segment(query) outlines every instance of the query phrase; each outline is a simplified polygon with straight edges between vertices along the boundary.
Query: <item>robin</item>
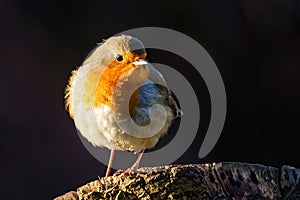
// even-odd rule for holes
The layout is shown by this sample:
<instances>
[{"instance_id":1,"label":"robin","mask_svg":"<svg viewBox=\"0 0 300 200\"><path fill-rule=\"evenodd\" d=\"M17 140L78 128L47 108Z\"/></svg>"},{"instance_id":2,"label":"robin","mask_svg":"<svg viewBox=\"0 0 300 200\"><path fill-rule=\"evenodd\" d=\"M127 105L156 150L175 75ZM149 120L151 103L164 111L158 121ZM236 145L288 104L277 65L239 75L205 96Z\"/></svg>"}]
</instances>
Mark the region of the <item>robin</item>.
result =
<instances>
[{"instance_id":1,"label":"robin","mask_svg":"<svg viewBox=\"0 0 300 200\"><path fill-rule=\"evenodd\" d=\"M65 106L80 133L90 142L95 146L101 147L105 147L111 150L109 162L106 173L106 177L110 175L112 164L116 150L125 151L131 151L135 153L139 153L136 161L131 168L124 172L130 173L137 170L144 151L155 146L161 136L166 134L174 119L182 114L178 106L172 93L168 88L165 80L161 73L152 66L146 59L146 51L142 42L138 39L134 37L126 35L123 35L109 38L95 48L86 59L81 66L73 71L65 91Z\"/></svg>"}]
</instances>

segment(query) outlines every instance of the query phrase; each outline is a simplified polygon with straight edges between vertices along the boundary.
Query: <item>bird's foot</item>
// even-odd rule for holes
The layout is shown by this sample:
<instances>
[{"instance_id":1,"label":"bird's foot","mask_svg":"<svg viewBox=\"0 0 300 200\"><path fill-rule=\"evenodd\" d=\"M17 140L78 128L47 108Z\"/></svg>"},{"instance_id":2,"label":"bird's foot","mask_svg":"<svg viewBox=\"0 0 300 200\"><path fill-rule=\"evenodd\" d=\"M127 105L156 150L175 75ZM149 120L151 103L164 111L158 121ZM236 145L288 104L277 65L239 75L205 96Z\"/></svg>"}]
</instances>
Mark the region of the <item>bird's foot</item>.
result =
<instances>
[{"instance_id":1,"label":"bird's foot","mask_svg":"<svg viewBox=\"0 0 300 200\"><path fill-rule=\"evenodd\" d=\"M129 176L127 175L132 174L135 172L131 170L131 168L126 169L128 170L118 170L117 173L116 171L114 175L118 176L122 175L120 176Z\"/></svg>"},{"instance_id":2,"label":"bird's foot","mask_svg":"<svg viewBox=\"0 0 300 200\"><path fill-rule=\"evenodd\" d=\"M137 171L139 167L140 161L142 157L144 150L142 150L139 154L137 159L133 165L125 171L121 170L119 170L114 174L118 176L119 175L121 175L126 176L130 174L137 173Z\"/></svg>"},{"instance_id":3,"label":"bird's foot","mask_svg":"<svg viewBox=\"0 0 300 200\"><path fill-rule=\"evenodd\" d=\"M133 165L133 166L124 171L125 170L120 170L116 171L114 175L120 176L118 175L127 176L130 174L133 174L137 172L138 166L139 165Z\"/></svg>"},{"instance_id":4,"label":"bird's foot","mask_svg":"<svg viewBox=\"0 0 300 200\"><path fill-rule=\"evenodd\" d=\"M117 176L118 176L124 173L125 171L121 169L118 170L112 175Z\"/></svg>"},{"instance_id":5,"label":"bird's foot","mask_svg":"<svg viewBox=\"0 0 300 200\"><path fill-rule=\"evenodd\" d=\"M135 169L129 168L123 172L123 173L124 176L128 176L129 174L133 174L137 172L137 170Z\"/></svg>"}]
</instances>

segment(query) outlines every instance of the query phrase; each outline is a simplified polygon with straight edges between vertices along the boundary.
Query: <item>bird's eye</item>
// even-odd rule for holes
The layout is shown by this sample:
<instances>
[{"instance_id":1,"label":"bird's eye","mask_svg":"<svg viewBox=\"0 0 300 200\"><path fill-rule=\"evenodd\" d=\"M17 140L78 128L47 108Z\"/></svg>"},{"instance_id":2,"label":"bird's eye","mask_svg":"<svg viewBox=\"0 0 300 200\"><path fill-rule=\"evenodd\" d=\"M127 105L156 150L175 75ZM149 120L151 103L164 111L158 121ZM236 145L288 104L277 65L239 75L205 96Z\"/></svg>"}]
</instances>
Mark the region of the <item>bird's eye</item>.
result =
<instances>
[{"instance_id":1,"label":"bird's eye","mask_svg":"<svg viewBox=\"0 0 300 200\"><path fill-rule=\"evenodd\" d=\"M116 55L116 60L119 62L123 61L123 56L119 54Z\"/></svg>"}]
</instances>

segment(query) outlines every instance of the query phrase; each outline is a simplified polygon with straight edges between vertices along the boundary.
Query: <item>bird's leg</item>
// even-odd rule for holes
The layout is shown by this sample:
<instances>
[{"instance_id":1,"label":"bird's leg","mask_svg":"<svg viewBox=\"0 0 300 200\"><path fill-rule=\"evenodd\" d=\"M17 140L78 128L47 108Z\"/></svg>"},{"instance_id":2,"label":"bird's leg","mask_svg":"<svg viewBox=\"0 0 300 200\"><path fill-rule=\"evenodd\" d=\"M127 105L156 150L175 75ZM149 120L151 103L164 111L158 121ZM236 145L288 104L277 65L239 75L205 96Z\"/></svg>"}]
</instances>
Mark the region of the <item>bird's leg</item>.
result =
<instances>
[{"instance_id":1,"label":"bird's leg","mask_svg":"<svg viewBox=\"0 0 300 200\"><path fill-rule=\"evenodd\" d=\"M139 167L140 162L144 152L144 148L138 155L137 159L130 169L134 171L136 171Z\"/></svg>"},{"instance_id":2,"label":"bird's leg","mask_svg":"<svg viewBox=\"0 0 300 200\"><path fill-rule=\"evenodd\" d=\"M136 172L139 167L140 162L144 152L144 148L138 155L138 156L135 162L132 166L133 167L131 167L124 172L123 174L126 175L132 172Z\"/></svg>"},{"instance_id":3,"label":"bird's leg","mask_svg":"<svg viewBox=\"0 0 300 200\"><path fill-rule=\"evenodd\" d=\"M109 176L111 171L112 165L114 158L115 154L115 150L111 150L109 161L106 173L106 175L104 176L108 177Z\"/></svg>"}]
</instances>

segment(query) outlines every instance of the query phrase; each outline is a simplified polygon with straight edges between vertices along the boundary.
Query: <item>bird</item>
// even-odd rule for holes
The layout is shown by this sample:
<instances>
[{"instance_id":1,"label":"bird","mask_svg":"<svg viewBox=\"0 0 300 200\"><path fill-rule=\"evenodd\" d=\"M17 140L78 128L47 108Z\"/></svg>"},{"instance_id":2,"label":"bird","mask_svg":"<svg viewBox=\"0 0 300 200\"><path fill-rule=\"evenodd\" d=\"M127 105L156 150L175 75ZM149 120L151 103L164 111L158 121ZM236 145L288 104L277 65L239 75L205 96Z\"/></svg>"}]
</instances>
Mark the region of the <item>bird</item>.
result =
<instances>
[{"instance_id":1,"label":"bird","mask_svg":"<svg viewBox=\"0 0 300 200\"><path fill-rule=\"evenodd\" d=\"M145 150L153 148L157 143L161 137L167 134L169 128L176 118L183 115L176 97L168 87L164 76L155 68L151 64L147 59L147 53L142 41L135 37L123 34L118 36L113 36L98 44L90 53L79 67L72 71L65 90L65 107L80 134L96 147L104 147L110 149L110 156L105 176L109 176L111 172L112 166L116 151L129 151L138 154L137 158L134 164L123 173L130 173L135 172L139 167L141 159ZM153 109L157 105L161 106Z\"/></svg>"}]
</instances>

